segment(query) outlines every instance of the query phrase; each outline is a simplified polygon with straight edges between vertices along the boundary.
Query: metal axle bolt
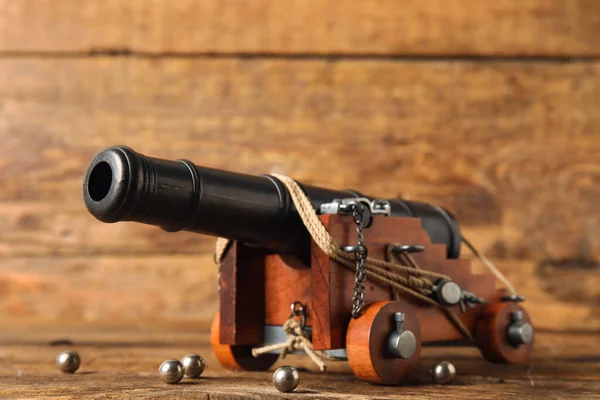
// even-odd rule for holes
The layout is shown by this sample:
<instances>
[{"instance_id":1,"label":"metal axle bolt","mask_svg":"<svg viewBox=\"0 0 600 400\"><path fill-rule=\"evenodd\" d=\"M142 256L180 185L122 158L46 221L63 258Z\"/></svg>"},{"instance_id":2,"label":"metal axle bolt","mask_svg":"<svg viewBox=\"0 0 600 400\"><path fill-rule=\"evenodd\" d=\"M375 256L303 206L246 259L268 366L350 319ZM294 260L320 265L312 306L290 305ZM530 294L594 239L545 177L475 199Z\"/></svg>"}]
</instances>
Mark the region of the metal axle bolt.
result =
<instances>
[{"instance_id":1,"label":"metal axle bolt","mask_svg":"<svg viewBox=\"0 0 600 400\"><path fill-rule=\"evenodd\" d=\"M412 332L404 329L405 314L401 312L394 313L395 329L390 335L388 339L388 349L393 356L400 358L407 359L411 357L416 350L416 337Z\"/></svg>"},{"instance_id":2,"label":"metal axle bolt","mask_svg":"<svg viewBox=\"0 0 600 400\"><path fill-rule=\"evenodd\" d=\"M508 328L507 333L507 339L509 343L515 347L518 347L523 344L528 344L532 342L534 337L534 331L533 326L529 323L523 321L523 311L516 311L511 314L511 323Z\"/></svg>"},{"instance_id":3,"label":"metal axle bolt","mask_svg":"<svg viewBox=\"0 0 600 400\"><path fill-rule=\"evenodd\" d=\"M441 279L435 283L434 295L440 304L448 306L453 306L460 303L463 298L463 293L461 289L455 282L448 280Z\"/></svg>"}]
</instances>

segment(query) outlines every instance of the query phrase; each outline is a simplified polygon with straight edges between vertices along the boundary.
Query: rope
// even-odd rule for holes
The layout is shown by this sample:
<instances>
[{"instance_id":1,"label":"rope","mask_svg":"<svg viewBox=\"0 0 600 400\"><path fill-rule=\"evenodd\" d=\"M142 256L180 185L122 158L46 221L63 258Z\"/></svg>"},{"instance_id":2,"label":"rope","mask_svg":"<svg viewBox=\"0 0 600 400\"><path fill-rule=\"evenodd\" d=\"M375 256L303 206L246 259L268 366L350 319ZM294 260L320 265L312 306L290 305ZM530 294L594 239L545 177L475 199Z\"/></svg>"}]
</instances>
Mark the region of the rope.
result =
<instances>
[{"instance_id":1,"label":"rope","mask_svg":"<svg viewBox=\"0 0 600 400\"><path fill-rule=\"evenodd\" d=\"M472 341L473 339L471 333L456 314L454 311L449 308L443 306L436 302L432 302L432 301L428 296L426 301L430 304L432 304L441 309L445 312L448 318L454 325L463 335L467 339ZM386 251L386 256L388 261L393 261L395 255L392 249L396 245L392 244L387 246ZM416 263L413 258L411 262L413 266L413 269L420 269ZM394 293L396 300L399 300L399 295L398 291L394 291ZM407 254L407 257L411 257L411 256Z\"/></svg>"},{"instance_id":2,"label":"rope","mask_svg":"<svg viewBox=\"0 0 600 400\"><path fill-rule=\"evenodd\" d=\"M394 254L392 250L393 246L389 245L386 247L386 251L385 258L386 256L386 261L391 262L393 262L394 258ZM397 301L401 299L400 295L399 290L396 289L392 287L391 288L393 298Z\"/></svg>"},{"instance_id":3,"label":"rope","mask_svg":"<svg viewBox=\"0 0 600 400\"><path fill-rule=\"evenodd\" d=\"M513 295L519 295L516 289L511 283L493 263L486 256L481 253L463 236L462 241L470 250L475 256L479 258L483 265L487 267L490 272L496 276L496 278L500 280Z\"/></svg>"},{"instance_id":4,"label":"rope","mask_svg":"<svg viewBox=\"0 0 600 400\"><path fill-rule=\"evenodd\" d=\"M283 359L290 353L297 351L304 351L319 368L323 373L327 368L324 360L335 360L321 351L314 350L311 341L306 334L298 322L294 318L290 318L284 323L283 328L288 338L285 342L277 344L269 345L253 349L252 354L255 358L262 354L278 350L282 350L278 359Z\"/></svg>"},{"instance_id":5,"label":"rope","mask_svg":"<svg viewBox=\"0 0 600 400\"><path fill-rule=\"evenodd\" d=\"M442 308L447 313L450 319L465 337L472 340L471 333L453 312L427 296L432 292L432 284L430 279L436 280L440 279L451 280L449 276L388 261L367 258L365 266L368 278L388 285L398 292L403 292L424 302ZM335 242L318 217L311 203L299 185L292 179L284 175L272 174L282 182L287 189L296 208L305 226L318 247L332 259L353 269L355 268L355 255L343 251ZM215 259L218 263L223 257L226 251L228 242L226 239L218 238L216 248Z\"/></svg>"},{"instance_id":6,"label":"rope","mask_svg":"<svg viewBox=\"0 0 600 400\"><path fill-rule=\"evenodd\" d=\"M353 269L355 260L354 255L341 250L319 219L310 202L298 184L292 179L284 175L272 174L286 186L302 220L314 241L330 258L340 262L351 261ZM420 270L415 270L409 266L400 265L376 259L367 258L367 267L377 267L381 270L386 268L395 270L399 272L412 273L421 277L428 277L436 279L451 279L448 276L430 271Z\"/></svg>"},{"instance_id":7,"label":"rope","mask_svg":"<svg viewBox=\"0 0 600 400\"><path fill-rule=\"evenodd\" d=\"M286 186L304 224L315 242L323 252L333 259L352 268L356 267L354 255L341 250L319 219L306 195L295 181L287 176L272 174ZM431 287L431 283L427 278L452 280L446 275L421 269L416 270L412 267L370 258L366 262L366 269L373 274L378 274L393 281L419 289ZM215 253L215 261L219 262L223 257L227 247L228 239L218 238ZM396 274L389 274L390 270L399 273L409 273L409 278ZM422 292L429 295L431 290Z\"/></svg>"}]
</instances>

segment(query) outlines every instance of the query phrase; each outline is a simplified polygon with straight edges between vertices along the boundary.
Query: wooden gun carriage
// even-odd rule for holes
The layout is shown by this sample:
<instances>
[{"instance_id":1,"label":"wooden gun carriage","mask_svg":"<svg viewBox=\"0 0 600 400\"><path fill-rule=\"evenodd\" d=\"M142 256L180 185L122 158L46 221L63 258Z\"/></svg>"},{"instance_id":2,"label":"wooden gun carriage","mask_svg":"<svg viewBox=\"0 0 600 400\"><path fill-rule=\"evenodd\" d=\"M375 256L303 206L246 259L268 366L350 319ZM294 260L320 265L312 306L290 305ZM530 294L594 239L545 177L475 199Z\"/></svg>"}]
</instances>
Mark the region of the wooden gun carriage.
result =
<instances>
[{"instance_id":1,"label":"wooden gun carriage","mask_svg":"<svg viewBox=\"0 0 600 400\"><path fill-rule=\"evenodd\" d=\"M363 231L370 258L398 262L408 256L415 268L442 274L450 279L430 283L435 292L424 301L379 281L368 279L364 287L365 304L359 317L352 319L355 271L331 257L312 239L285 184L274 176L257 177L200 167L184 160L170 161L147 157L125 147L113 147L99 154L91 163L84 182L84 198L90 213L103 222L134 221L157 225L168 231L187 230L230 239L228 248L219 255L219 282L220 310L213 322L211 333L212 346L221 365L233 370L267 370L277 359L279 354L269 353L253 356L252 349L287 338L282 327L290 317L290 305L303 304L305 329L314 349L335 358L346 358L358 379L381 384L403 384L418 361L423 344L472 340L486 358L492 362L519 363L529 358L533 344L533 330L530 318L515 294L496 288L493 274L473 275L469 260L460 258L461 237L457 222L447 210L423 203L389 200L391 216L372 215L370 226ZM358 243L354 220L346 215L327 214L317 216L335 244L344 246ZM301 185L302 192L315 210L334 199L365 197L354 191L337 191ZM450 282L447 288L460 290L460 297L448 302L440 288ZM389 260L390 245L410 253L410 248L422 250L408 255L400 252L398 260ZM478 299L465 307L465 293ZM412 271L404 269L404 277L409 279Z\"/></svg>"}]
</instances>

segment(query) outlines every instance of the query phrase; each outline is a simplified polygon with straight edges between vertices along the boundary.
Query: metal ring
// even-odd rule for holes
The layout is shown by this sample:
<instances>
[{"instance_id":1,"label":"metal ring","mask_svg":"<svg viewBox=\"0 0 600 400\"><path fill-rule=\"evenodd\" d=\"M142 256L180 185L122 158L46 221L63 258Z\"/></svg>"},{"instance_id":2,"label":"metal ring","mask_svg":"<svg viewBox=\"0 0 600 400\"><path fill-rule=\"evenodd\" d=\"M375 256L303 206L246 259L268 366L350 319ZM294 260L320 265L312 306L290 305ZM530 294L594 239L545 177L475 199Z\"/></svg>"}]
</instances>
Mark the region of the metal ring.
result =
<instances>
[{"instance_id":1,"label":"metal ring","mask_svg":"<svg viewBox=\"0 0 600 400\"><path fill-rule=\"evenodd\" d=\"M301 328L304 329L306 325L306 318L305 314L306 306L302 303L299 301L294 301L291 305L291 313L289 317L287 318L292 318L297 316L301 317Z\"/></svg>"},{"instance_id":2,"label":"metal ring","mask_svg":"<svg viewBox=\"0 0 600 400\"><path fill-rule=\"evenodd\" d=\"M392 246L392 252L397 253L417 253L422 252L425 250L425 246L421 245L394 245L396 246Z\"/></svg>"},{"instance_id":3,"label":"metal ring","mask_svg":"<svg viewBox=\"0 0 600 400\"><path fill-rule=\"evenodd\" d=\"M299 301L294 301L291 305L291 312L292 310L291 316L300 316L304 314L305 308L304 304Z\"/></svg>"},{"instance_id":4,"label":"metal ring","mask_svg":"<svg viewBox=\"0 0 600 400\"><path fill-rule=\"evenodd\" d=\"M365 259L367 257L368 253L367 247L360 245L356 246L342 246L341 250L347 253L351 253L355 255L357 258L364 255Z\"/></svg>"}]
</instances>

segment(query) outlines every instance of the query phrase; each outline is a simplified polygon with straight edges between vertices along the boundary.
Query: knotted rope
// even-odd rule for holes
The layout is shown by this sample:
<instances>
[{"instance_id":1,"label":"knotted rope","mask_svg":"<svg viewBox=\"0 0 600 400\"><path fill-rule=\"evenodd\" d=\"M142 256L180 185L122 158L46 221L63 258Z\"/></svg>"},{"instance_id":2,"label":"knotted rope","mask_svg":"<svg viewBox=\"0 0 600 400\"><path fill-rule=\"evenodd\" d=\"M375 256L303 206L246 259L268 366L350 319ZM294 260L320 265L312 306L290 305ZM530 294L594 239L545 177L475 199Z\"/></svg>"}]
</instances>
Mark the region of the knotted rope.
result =
<instances>
[{"instance_id":1,"label":"knotted rope","mask_svg":"<svg viewBox=\"0 0 600 400\"><path fill-rule=\"evenodd\" d=\"M333 360L333 359L321 351L314 350L311 342L299 323L294 318L290 318L284 323L283 328L288 338L285 342L277 344L269 345L253 349L252 354L255 358L262 354L278 350L281 350L279 358L283 359L290 353L297 351L304 351L319 368L323 373L327 368L324 360Z\"/></svg>"}]
</instances>

